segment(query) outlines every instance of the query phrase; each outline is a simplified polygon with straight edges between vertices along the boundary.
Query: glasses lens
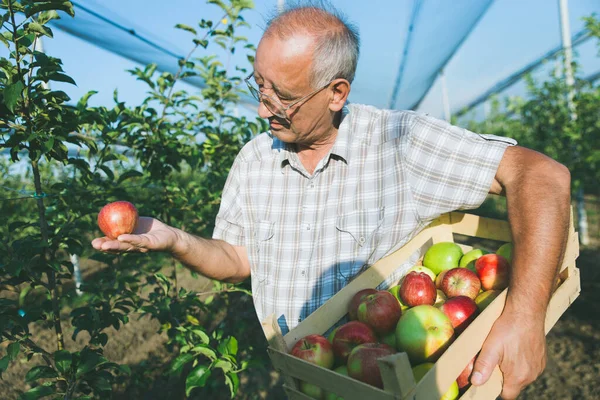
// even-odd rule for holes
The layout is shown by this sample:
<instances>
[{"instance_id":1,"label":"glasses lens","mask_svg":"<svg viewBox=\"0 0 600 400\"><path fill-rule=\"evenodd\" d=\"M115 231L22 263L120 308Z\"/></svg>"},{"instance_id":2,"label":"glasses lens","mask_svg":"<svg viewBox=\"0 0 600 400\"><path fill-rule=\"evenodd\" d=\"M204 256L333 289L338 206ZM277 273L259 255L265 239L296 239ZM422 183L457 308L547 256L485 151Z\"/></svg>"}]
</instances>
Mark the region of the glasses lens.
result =
<instances>
[{"instance_id":1,"label":"glasses lens","mask_svg":"<svg viewBox=\"0 0 600 400\"><path fill-rule=\"evenodd\" d=\"M254 98L258 101L260 101L260 95L258 91L250 82L246 81L248 87L250 92Z\"/></svg>"},{"instance_id":2,"label":"glasses lens","mask_svg":"<svg viewBox=\"0 0 600 400\"><path fill-rule=\"evenodd\" d=\"M261 100L262 102L269 111L270 112L276 117L286 119L287 117L285 110L280 104L269 96L265 94L261 94Z\"/></svg>"}]
</instances>

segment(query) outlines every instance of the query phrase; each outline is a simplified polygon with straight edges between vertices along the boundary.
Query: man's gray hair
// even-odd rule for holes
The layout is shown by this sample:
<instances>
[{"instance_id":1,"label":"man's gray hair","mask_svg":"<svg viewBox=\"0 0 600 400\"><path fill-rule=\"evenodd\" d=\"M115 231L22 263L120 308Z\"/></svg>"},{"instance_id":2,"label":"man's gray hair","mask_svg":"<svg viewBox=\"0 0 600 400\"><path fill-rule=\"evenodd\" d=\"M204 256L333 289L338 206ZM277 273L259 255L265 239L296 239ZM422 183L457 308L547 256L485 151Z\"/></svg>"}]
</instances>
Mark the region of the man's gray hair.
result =
<instances>
[{"instance_id":1,"label":"man's gray hair","mask_svg":"<svg viewBox=\"0 0 600 400\"><path fill-rule=\"evenodd\" d=\"M359 35L358 30L354 25L347 21L345 16L334 8L327 0L305 0L303 1L286 1L282 11L268 20L265 35L275 35L281 38L288 38L298 33L309 34L315 38L316 43L313 55L312 70L310 74L311 85L316 89L325 86L334 79L341 78L353 82L359 55Z\"/></svg>"}]
</instances>

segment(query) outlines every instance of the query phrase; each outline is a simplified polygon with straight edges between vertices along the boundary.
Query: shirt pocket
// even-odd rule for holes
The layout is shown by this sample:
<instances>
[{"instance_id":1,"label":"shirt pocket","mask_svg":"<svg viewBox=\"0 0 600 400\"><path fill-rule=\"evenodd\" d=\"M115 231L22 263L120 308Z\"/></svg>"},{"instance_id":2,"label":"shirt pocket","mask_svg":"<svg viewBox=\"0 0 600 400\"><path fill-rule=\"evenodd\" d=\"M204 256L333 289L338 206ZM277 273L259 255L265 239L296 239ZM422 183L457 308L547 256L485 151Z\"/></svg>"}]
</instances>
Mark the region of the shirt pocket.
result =
<instances>
[{"instance_id":1,"label":"shirt pocket","mask_svg":"<svg viewBox=\"0 0 600 400\"><path fill-rule=\"evenodd\" d=\"M338 216L336 222L336 228L338 232L338 252L337 256L338 260L338 277L348 281L364 270L368 266L370 258L377 246L380 240L379 230L383 222L384 216L384 208L370 208L350 212Z\"/></svg>"},{"instance_id":2,"label":"shirt pocket","mask_svg":"<svg viewBox=\"0 0 600 400\"><path fill-rule=\"evenodd\" d=\"M257 284L265 284L268 276L267 270L267 266L272 264L271 256L272 252L272 242L274 235L274 222L267 220L259 220L256 225L254 233L256 253L256 262L252 269L252 274L253 274Z\"/></svg>"}]
</instances>

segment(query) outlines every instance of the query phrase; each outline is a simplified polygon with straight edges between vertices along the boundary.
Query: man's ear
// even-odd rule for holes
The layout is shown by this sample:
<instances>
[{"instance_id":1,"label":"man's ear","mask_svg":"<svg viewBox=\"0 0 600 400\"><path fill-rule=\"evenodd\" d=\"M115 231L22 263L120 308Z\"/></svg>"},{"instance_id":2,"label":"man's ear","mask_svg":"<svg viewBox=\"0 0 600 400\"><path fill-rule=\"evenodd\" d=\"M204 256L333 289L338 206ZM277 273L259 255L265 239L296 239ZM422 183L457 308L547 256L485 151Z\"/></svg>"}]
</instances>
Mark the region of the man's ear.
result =
<instances>
[{"instance_id":1,"label":"man's ear","mask_svg":"<svg viewBox=\"0 0 600 400\"><path fill-rule=\"evenodd\" d=\"M345 104L350 92L351 87L349 82L345 79L339 78L333 81L330 85L330 90L332 90L333 94L329 104L329 109L334 112L340 111Z\"/></svg>"}]
</instances>

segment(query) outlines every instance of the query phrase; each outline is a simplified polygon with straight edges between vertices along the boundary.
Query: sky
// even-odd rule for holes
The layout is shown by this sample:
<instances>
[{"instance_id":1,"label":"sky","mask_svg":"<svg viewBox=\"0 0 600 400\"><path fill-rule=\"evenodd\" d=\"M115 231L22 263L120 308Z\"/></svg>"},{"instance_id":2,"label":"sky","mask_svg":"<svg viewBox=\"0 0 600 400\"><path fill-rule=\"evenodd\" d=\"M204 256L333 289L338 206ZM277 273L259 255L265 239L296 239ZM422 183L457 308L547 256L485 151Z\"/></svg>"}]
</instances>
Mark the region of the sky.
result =
<instances>
[{"instance_id":1,"label":"sky","mask_svg":"<svg viewBox=\"0 0 600 400\"><path fill-rule=\"evenodd\" d=\"M458 109L505 77L560 44L558 0L495 0L445 67L446 82L451 109ZM409 23L415 0L331 0L359 29L361 36L361 54L355 79L349 101L388 108L393 87L402 61ZM126 71L140 65L55 28L53 39L44 40L44 50L49 54L62 59L64 70L78 82L76 87L64 84L56 84L57 89L66 91L74 102L89 90L99 91L89 102L93 105L113 105L113 90L118 89L120 100L132 106L140 103L146 96L146 87ZM177 54L186 54L192 45L190 34L173 28L178 23L196 26L200 18L219 20L222 14L217 7L200 0L77 0L83 5L123 25L133 28L141 35L162 45ZM483 0L424 0L411 43L410 63L406 66L403 83L406 88L419 83L419 73L441 57L443 48L465 29L464 20L472 16L482 4ZM241 30L251 43L257 44L264 27L266 16L276 10L277 0L255 0L256 9L246 12L245 18L252 28ZM569 0L570 24L572 35L584 27L581 18L595 11L600 14L600 0ZM443 117L441 81L437 79L417 110L439 117ZM584 74L599 71L598 46L590 41L580 49ZM100 31L101 25L88 24L88 28L102 41L112 33ZM238 53L231 59L231 63L251 68L243 55ZM126 51L136 51L124 42L120 47ZM524 89L517 86L511 91L517 94ZM76 8L76 17L85 13Z\"/></svg>"}]
</instances>

